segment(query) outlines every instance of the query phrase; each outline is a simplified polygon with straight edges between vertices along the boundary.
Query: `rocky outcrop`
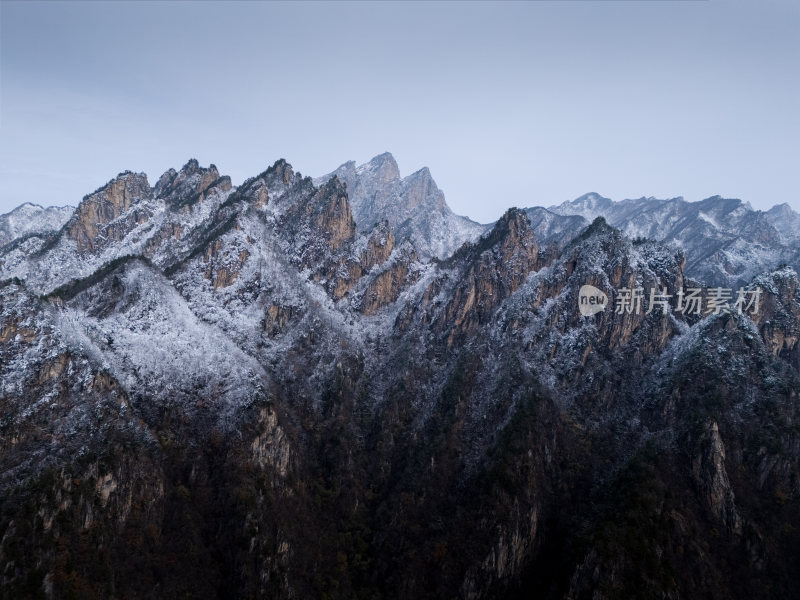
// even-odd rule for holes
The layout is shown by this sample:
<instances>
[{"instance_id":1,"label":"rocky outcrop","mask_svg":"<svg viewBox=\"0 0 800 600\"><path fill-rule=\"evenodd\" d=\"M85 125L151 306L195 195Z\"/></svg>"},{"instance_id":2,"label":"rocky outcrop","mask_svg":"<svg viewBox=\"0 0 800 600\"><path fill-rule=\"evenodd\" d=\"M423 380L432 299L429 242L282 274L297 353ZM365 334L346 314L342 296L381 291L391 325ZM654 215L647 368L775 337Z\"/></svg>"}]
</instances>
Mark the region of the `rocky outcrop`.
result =
<instances>
[{"instance_id":1,"label":"rocky outcrop","mask_svg":"<svg viewBox=\"0 0 800 600\"><path fill-rule=\"evenodd\" d=\"M363 266L363 270L367 272L375 266L383 264L390 256L395 246L395 236L387 220L375 226L369 236L366 249L361 252L360 262Z\"/></svg>"},{"instance_id":2,"label":"rocky outcrop","mask_svg":"<svg viewBox=\"0 0 800 600\"><path fill-rule=\"evenodd\" d=\"M726 468L726 457L725 448L716 421L707 424L697 441L697 450L692 460L692 472L701 496L709 511L732 533L741 534L742 530L742 522L735 505L735 497L731 488Z\"/></svg>"},{"instance_id":3,"label":"rocky outcrop","mask_svg":"<svg viewBox=\"0 0 800 600\"><path fill-rule=\"evenodd\" d=\"M431 257L446 258L466 241L475 241L487 228L462 216L455 215L445 201L444 195L435 182L428 168L424 168L402 179L397 163L391 153L384 153L359 166L351 161L342 165L335 171L314 181L321 184L335 177L346 184L354 219L360 231L365 232L371 231L376 224L387 221L394 232L398 242L411 241L422 259Z\"/></svg>"},{"instance_id":4,"label":"rocky outcrop","mask_svg":"<svg viewBox=\"0 0 800 600\"><path fill-rule=\"evenodd\" d=\"M168 222L163 224L153 236L149 238L145 246L143 254L148 258L152 258L155 254L167 241L172 240L176 241L180 240L184 233L185 227L178 223Z\"/></svg>"},{"instance_id":5,"label":"rocky outcrop","mask_svg":"<svg viewBox=\"0 0 800 600\"><path fill-rule=\"evenodd\" d=\"M290 306L283 306L272 302L265 312L264 325L264 329L268 336L272 338L284 331L293 314L293 308Z\"/></svg>"},{"instance_id":6,"label":"rocky outcrop","mask_svg":"<svg viewBox=\"0 0 800 600\"><path fill-rule=\"evenodd\" d=\"M221 177L215 165L211 164L208 168L201 167L196 159L191 159L178 171L171 169L164 173L160 178L154 189L154 194L156 198L167 200L170 208L188 210L193 204L204 201L207 190L214 187L225 193L231 189L231 182L228 176Z\"/></svg>"},{"instance_id":7,"label":"rocky outcrop","mask_svg":"<svg viewBox=\"0 0 800 600\"><path fill-rule=\"evenodd\" d=\"M373 315L382 308L396 302L402 291L416 282L419 273L412 268L417 260L416 252L409 244L402 248L392 257L381 263L382 267L371 278L362 294L360 305L361 311L365 316Z\"/></svg>"},{"instance_id":8,"label":"rocky outcrop","mask_svg":"<svg viewBox=\"0 0 800 600\"><path fill-rule=\"evenodd\" d=\"M466 262L466 267L457 284L449 301L437 318L435 328L440 331L449 330L447 345L451 346L460 337L475 331L479 325L488 321L495 309L519 287L530 272L537 267L539 249L529 221L524 213L517 209L510 209L498 222L490 233L475 244L466 244L454 258Z\"/></svg>"},{"instance_id":9,"label":"rocky outcrop","mask_svg":"<svg viewBox=\"0 0 800 600\"><path fill-rule=\"evenodd\" d=\"M332 178L322 187L312 191L311 195L290 207L282 217L282 226L289 232L292 245L296 249L298 263L304 267L315 266L323 263L345 243L353 240L356 233L356 226L353 220L345 187L337 178Z\"/></svg>"},{"instance_id":10,"label":"rocky outcrop","mask_svg":"<svg viewBox=\"0 0 800 600\"><path fill-rule=\"evenodd\" d=\"M384 264L391 256L395 246L393 233L386 222L376 226L368 236L362 236L357 240L353 240L352 248L350 252L341 253L328 263L314 275L316 280L325 280L327 289L334 299L339 300L343 298L375 267ZM417 260L415 255L409 260ZM367 285L372 285L374 281Z\"/></svg>"},{"instance_id":11,"label":"rocky outcrop","mask_svg":"<svg viewBox=\"0 0 800 600\"><path fill-rule=\"evenodd\" d=\"M252 442L251 447L253 461L262 469L269 469L279 477L286 478L290 457L290 448L284 432L278 423L276 414L272 411L265 409L260 410L258 420L258 424L261 431Z\"/></svg>"},{"instance_id":12,"label":"rocky outcrop","mask_svg":"<svg viewBox=\"0 0 800 600\"><path fill-rule=\"evenodd\" d=\"M772 355L784 357L797 367L800 367L800 302L798 298L798 275L792 268L783 268L772 273L762 275L754 280L748 288L750 292L759 289L761 292L758 298L758 306L754 305L747 311L760 330L764 343ZM753 299L752 294L746 298L748 302Z\"/></svg>"},{"instance_id":13,"label":"rocky outcrop","mask_svg":"<svg viewBox=\"0 0 800 600\"><path fill-rule=\"evenodd\" d=\"M289 241L295 252L291 258L302 267L316 266L311 275L312 280L323 284L334 300L341 300L366 276L375 268L388 262L395 248L395 236L388 222L379 223L366 235L357 235L355 223L352 217L345 184L333 176L319 190L312 188L308 196L288 208L280 217L280 228L289 234ZM405 251L394 273L394 284L390 283L392 276L384 272L370 274L380 279L379 283L372 281L367 284L374 296L376 287L382 287L381 299L370 304L374 311L383 302L390 302L389 298L396 299L400 289L406 284L407 266L417 258L413 251Z\"/></svg>"},{"instance_id":14,"label":"rocky outcrop","mask_svg":"<svg viewBox=\"0 0 800 600\"><path fill-rule=\"evenodd\" d=\"M133 226L145 221L148 217L147 213L131 214L125 223L111 224L125 213L135 204L152 196L152 191L144 174L140 173L125 172L92 194L84 198L65 227L66 234L75 241L79 252L95 251L112 241L117 241Z\"/></svg>"},{"instance_id":15,"label":"rocky outcrop","mask_svg":"<svg viewBox=\"0 0 800 600\"><path fill-rule=\"evenodd\" d=\"M474 600L491 597L491 590L500 587L519 576L524 568L524 564L537 542L538 514L534 507L521 516L519 503L515 503L512 512L514 525L498 525L493 544L487 555L479 565L468 570L460 589L463 599ZM510 531L506 530L510 527L514 528Z\"/></svg>"},{"instance_id":16,"label":"rocky outcrop","mask_svg":"<svg viewBox=\"0 0 800 600\"><path fill-rule=\"evenodd\" d=\"M335 251L344 243L352 240L356 232L355 222L353 221L346 190L337 180L333 179L311 200L308 206L310 222L316 231L320 232L331 250Z\"/></svg>"},{"instance_id":17,"label":"rocky outcrop","mask_svg":"<svg viewBox=\"0 0 800 600\"><path fill-rule=\"evenodd\" d=\"M685 261L682 251L672 252L657 244L641 242L635 248L615 229L609 226L603 218L597 218L574 245L565 249L563 258L566 270L576 282L605 290L609 296L609 305L595 320L602 346L612 350L622 349L635 341L639 355L633 359L639 362L643 354L653 355L661 352L678 329L669 315L673 312L678 291L685 286L683 272ZM576 327L581 321L581 315L571 310L567 319L568 327ZM636 289L641 299L636 303L621 300L623 292L632 298ZM666 300L666 305L650 304L654 291ZM573 290L576 304L578 290ZM596 269L599 260L603 266Z\"/></svg>"},{"instance_id":18,"label":"rocky outcrop","mask_svg":"<svg viewBox=\"0 0 800 600\"><path fill-rule=\"evenodd\" d=\"M238 277L241 270L250 255L247 249L238 249L227 248L222 239L217 239L206 248L204 259L207 266L204 275L206 279L210 280L214 289L229 287Z\"/></svg>"}]
</instances>

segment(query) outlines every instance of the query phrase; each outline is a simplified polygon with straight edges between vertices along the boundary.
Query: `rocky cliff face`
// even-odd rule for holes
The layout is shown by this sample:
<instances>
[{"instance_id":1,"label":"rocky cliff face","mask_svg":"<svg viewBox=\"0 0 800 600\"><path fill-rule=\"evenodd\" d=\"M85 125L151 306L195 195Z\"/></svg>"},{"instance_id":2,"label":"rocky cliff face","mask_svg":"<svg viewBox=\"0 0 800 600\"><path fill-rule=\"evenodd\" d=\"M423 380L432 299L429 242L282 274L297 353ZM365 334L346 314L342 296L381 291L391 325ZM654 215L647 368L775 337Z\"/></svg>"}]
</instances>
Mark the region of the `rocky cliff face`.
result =
<instances>
[{"instance_id":1,"label":"rocky cliff face","mask_svg":"<svg viewBox=\"0 0 800 600\"><path fill-rule=\"evenodd\" d=\"M446 203L442 192L437 186L429 170L424 168L402 179L397 164L392 154L385 153L358 167L354 161L347 162L331 173L314 181L319 184L334 176L346 184L356 224L363 231L368 231L376 224L387 221L400 242L412 241L421 257L446 258L466 241L475 241L487 228L462 216L455 215Z\"/></svg>"},{"instance_id":2,"label":"rocky cliff face","mask_svg":"<svg viewBox=\"0 0 800 600\"><path fill-rule=\"evenodd\" d=\"M3 597L80 597L461 598L794 597L800 593L794 567L800 557L800 437L795 427L800 386L800 308L797 273L790 267L766 271L750 283L761 290L758 311L684 314L674 303L693 258L690 251L630 237L601 218L568 237L574 217L511 208L491 229L440 260L430 260L403 223L385 217L363 226L363 199L399 188L412 215L445 214L427 173L403 181L386 156L349 180L347 165L317 185L281 159L240 186L194 160L161 176L153 189L142 175L125 173L87 198L58 234L38 231L0 249L0 590ZM674 300L653 310L616 310L622 288L660 291ZM606 309L584 317L578 307L586 284L609 297ZM357 205L352 190L370 187Z\"/></svg>"},{"instance_id":3,"label":"rocky cliff face","mask_svg":"<svg viewBox=\"0 0 800 600\"><path fill-rule=\"evenodd\" d=\"M128 213L132 205L151 196L152 192L145 175L126 172L119 175L105 186L94 193L84 198L65 229L65 233L75 241L78 252L94 251L110 241L119 241L131 226L138 224L139 220L146 220L147 216L130 213L129 222L120 224L109 232L108 226L124 213Z\"/></svg>"},{"instance_id":4,"label":"rocky cliff face","mask_svg":"<svg viewBox=\"0 0 800 600\"><path fill-rule=\"evenodd\" d=\"M449 333L446 345L450 346L466 334L474 333L480 325L489 321L496 308L515 291L538 265L538 245L527 218L521 211L512 209L501 218L489 234L475 246L466 244L452 260L463 263L460 275L447 295L443 310L434 312L435 330Z\"/></svg>"}]
</instances>

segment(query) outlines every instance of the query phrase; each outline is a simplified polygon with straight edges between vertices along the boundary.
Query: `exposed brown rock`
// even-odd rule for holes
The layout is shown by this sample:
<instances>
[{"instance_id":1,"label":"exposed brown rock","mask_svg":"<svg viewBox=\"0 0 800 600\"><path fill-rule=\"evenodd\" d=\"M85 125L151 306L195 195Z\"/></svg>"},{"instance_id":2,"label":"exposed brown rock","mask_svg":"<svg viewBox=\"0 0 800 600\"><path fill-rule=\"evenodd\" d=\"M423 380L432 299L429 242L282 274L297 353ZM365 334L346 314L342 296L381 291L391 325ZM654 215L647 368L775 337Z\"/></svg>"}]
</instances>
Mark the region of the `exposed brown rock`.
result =
<instances>
[{"instance_id":1,"label":"exposed brown rock","mask_svg":"<svg viewBox=\"0 0 800 600\"><path fill-rule=\"evenodd\" d=\"M344 242L353 240L356 232L356 226L352 216L346 193L341 185L326 185L318 194L310 206L312 213L312 218L311 222L315 229L323 235L327 242L328 247L332 250L337 250Z\"/></svg>"},{"instance_id":2,"label":"exposed brown rock","mask_svg":"<svg viewBox=\"0 0 800 600\"><path fill-rule=\"evenodd\" d=\"M272 303L267 309L265 313L265 319L264 323L266 332L269 337L274 337L282 331L288 323L292 316L293 312L292 307L287 307Z\"/></svg>"},{"instance_id":3,"label":"exposed brown rock","mask_svg":"<svg viewBox=\"0 0 800 600\"><path fill-rule=\"evenodd\" d=\"M332 296L338 300L344 297L373 267L385 263L389 258L394 248L394 236L386 221L373 229L367 241L366 246L358 256L350 255L342 256L327 265L314 276L316 280L324 278L328 280L327 289Z\"/></svg>"},{"instance_id":4,"label":"exposed brown rock","mask_svg":"<svg viewBox=\"0 0 800 600\"><path fill-rule=\"evenodd\" d=\"M773 356L786 356L796 367L800 368L800 302L798 302L798 275L789 269L783 269L761 278L754 283L761 288L762 292L757 313L751 315L752 320L758 326L765 344Z\"/></svg>"},{"instance_id":5,"label":"exposed brown rock","mask_svg":"<svg viewBox=\"0 0 800 600\"><path fill-rule=\"evenodd\" d=\"M261 186L256 193L256 197L253 205L257 208L261 208L265 206L268 202L269 196L268 191L266 186Z\"/></svg>"},{"instance_id":6,"label":"exposed brown rock","mask_svg":"<svg viewBox=\"0 0 800 600\"><path fill-rule=\"evenodd\" d=\"M120 239L123 231L147 219L147 214L143 212L131 217L130 222L110 229L106 226L119 217L138 201L151 196L152 192L145 175L127 172L120 175L98 191L84 198L66 227L67 235L76 241L79 252L93 251L106 243L107 236L111 235L115 239Z\"/></svg>"},{"instance_id":7,"label":"exposed brown rock","mask_svg":"<svg viewBox=\"0 0 800 600\"><path fill-rule=\"evenodd\" d=\"M725 466L726 460L725 446L720 435L718 424L714 421L707 425L698 442L699 447L692 461L692 473L709 510L731 531L735 533L741 533L742 527L741 519L736 508L734 496Z\"/></svg>"},{"instance_id":8,"label":"exposed brown rock","mask_svg":"<svg viewBox=\"0 0 800 600\"><path fill-rule=\"evenodd\" d=\"M386 268L380 272L372 279L364 292L361 305L361 311L366 315L372 315L380 309L397 300L401 292L417 279L414 273L410 268L417 258L415 253L409 250L401 255Z\"/></svg>"},{"instance_id":9,"label":"exposed brown rock","mask_svg":"<svg viewBox=\"0 0 800 600\"><path fill-rule=\"evenodd\" d=\"M238 277L241 269L249 256L249 252L245 249L242 249L237 252L231 248L227 248L222 239L217 239L206 248L204 255L204 259L207 265L205 273L205 277L212 282L214 290L230 286Z\"/></svg>"},{"instance_id":10,"label":"exposed brown rock","mask_svg":"<svg viewBox=\"0 0 800 600\"><path fill-rule=\"evenodd\" d=\"M391 254L395 244L395 239L394 234L390 228L388 222L384 222L375 227L371 233L368 241L366 250L362 252L360 260L363 267L364 271L369 271L373 266L382 264L388 259Z\"/></svg>"},{"instance_id":11,"label":"exposed brown rock","mask_svg":"<svg viewBox=\"0 0 800 600\"><path fill-rule=\"evenodd\" d=\"M173 168L162 175L154 189L155 197L160 198L169 198L174 206L186 208L192 204L203 201L209 188L214 184L214 188L224 192L231 189L230 177L221 177L215 165L211 165L207 168L201 167L196 159L191 159L177 173Z\"/></svg>"},{"instance_id":12,"label":"exposed brown rock","mask_svg":"<svg viewBox=\"0 0 800 600\"><path fill-rule=\"evenodd\" d=\"M184 227L178 223L170 222L166 222L154 235L149 238L143 252L146 257L151 258L166 241L171 239L176 241L180 240L184 233Z\"/></svg>"},{"instance_id":13,"label":"exposed brown rock","mask_svg":"<svg viewBox=\"0 0 800 600\"><path fill-rule=\"evenodd\" d=\"M19 340L27 344L33 342L36 338L36 331L23 325L22 319L18 318L10 318L4 322L2 328L0 328L0 343L7 343L13 340L19 336Z\"/></svg>"},{"instance_id":14,"label":"exposed brown rock","mask_svg":"<svg viewBox=\"0 0 800 600\"><path fill-rule=\"evenodd\" d=\"M530 272L536 268L538 257L538 245L526 215L518 209L510 209L498 222L490 234L475 245L471 245L459 252L468 254L472 261L461 281L456 286L452 298L438 318L438 329L451 328L447 345L452 345L459 336L475 331L479 324L485 323L500 303L515 291L522 283Z\"/></svg>"},{"instance_id":15,"label":"exposed brown rock","mask_svg":"<svg viewBox=\"0 0 800 600\"><path fill-rule=\"evenodd\" d=\"M281 477L286 477L290 458L290 446L283 430L278 423L276 413L270 409L262 408L259 413L258 419L259 433L251 444L252 460L262 469L270 469Z\"/></svg>"}]
</instances>

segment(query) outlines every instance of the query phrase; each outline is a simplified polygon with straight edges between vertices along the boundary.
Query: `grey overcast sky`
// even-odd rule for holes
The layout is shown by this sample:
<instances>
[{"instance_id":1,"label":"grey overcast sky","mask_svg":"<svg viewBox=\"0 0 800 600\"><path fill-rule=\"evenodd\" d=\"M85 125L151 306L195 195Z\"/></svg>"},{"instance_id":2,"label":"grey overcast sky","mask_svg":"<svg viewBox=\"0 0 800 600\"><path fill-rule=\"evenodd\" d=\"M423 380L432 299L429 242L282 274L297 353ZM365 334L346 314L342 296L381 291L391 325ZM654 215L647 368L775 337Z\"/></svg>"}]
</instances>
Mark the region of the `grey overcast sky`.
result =
<instances>
[{"instance_id":1,"label":"grey overcast sky","mask_svg":"<svg viewBox=\"0 0 800 600\"><path fill-rule=\"evenodd\" d=\"M642 196L704 198L716 194L744 199L760 209L785 201L799 211L800 132L800 3L790 0L631 1L377 3L53 2L0 2L0 213L28 200L45 205L74 204L122 170L146 171L152 184L162 172L195 156L203 164L214 163L237 184L284 156L303 174L322 175L350 158L360 163L387 150L394 154L404 175L427 165L455 211L488 223L510 206L551 205L593 191L617 199Z\"/></svg>"}]
</instances>

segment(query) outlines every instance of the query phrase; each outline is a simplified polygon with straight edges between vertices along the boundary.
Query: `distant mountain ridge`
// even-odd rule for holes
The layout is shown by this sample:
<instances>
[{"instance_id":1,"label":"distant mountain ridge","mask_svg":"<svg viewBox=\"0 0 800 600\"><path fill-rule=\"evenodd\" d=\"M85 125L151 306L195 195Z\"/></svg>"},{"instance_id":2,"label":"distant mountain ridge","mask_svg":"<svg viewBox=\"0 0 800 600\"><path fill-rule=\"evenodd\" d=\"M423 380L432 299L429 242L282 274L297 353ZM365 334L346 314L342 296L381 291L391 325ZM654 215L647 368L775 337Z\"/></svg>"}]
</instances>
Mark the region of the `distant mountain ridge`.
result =
<instances>
[{"instance_id":1,"label":"distant mountain ridge","mask_svg":"<svg viewBox=\"0 0 800 600\"><path fill-rule=\"evenodd\" d=\"M757 274L784 263L800 268L800 216L786 204L777 206L768 211L754 210L749 204L737 199L728 199L716 196L697 202L687 202L681 197L669 199L644 198L624 200L616 202L595 193L590 193L571 201L549 207L548 211L557 215L583 218L583 227L598 216L603 216L609 224L619 229L631 239L648 238L675 245L685 250L687 258L686 272L689 276L710 284L737 286L748 282Z\"/></svg>"},{"instance_id":2,"label":"distant mountain ridge","mask_svg":"<svg viewBox=\"0 0 800 600\"><path fill-rule=\"evenodd\" d=\"M72 215L75 209L70 206L56 207L52 206L47 208L31 203L24 203L6 214L0 215L0 247L18 238L31 233L43 233L49 231L58 231Z\"/></svg>"}]
</instances>

